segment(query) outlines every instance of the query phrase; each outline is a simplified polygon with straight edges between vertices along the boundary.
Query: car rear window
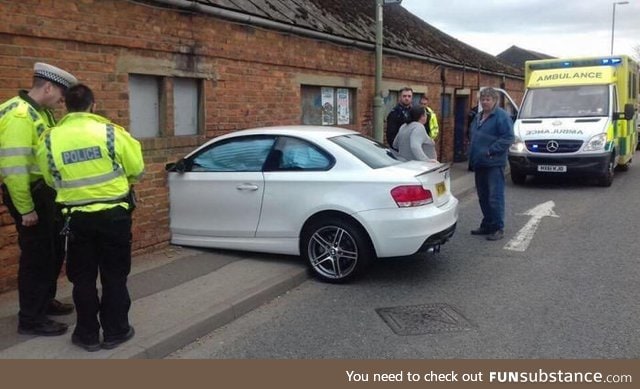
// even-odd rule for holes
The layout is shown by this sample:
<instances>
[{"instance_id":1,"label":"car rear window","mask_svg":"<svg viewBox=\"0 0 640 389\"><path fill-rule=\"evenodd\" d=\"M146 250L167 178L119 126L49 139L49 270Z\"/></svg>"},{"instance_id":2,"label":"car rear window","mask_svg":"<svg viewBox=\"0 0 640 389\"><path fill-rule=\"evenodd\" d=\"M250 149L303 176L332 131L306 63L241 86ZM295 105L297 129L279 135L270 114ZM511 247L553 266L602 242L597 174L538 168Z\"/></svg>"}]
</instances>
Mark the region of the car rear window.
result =
<instances>
[{"instance_id":1,"label":"car rear window","mask_svg":"<svg viewBox=\"0 0 640 389\"><path fill-rule=\"evenodd\" d=\"M373 169L383 168L401 163L405 161L395 151L371 138L357 134L351 134L333 137L329 139L349 152Z\"/></svg>"}]
</instances>

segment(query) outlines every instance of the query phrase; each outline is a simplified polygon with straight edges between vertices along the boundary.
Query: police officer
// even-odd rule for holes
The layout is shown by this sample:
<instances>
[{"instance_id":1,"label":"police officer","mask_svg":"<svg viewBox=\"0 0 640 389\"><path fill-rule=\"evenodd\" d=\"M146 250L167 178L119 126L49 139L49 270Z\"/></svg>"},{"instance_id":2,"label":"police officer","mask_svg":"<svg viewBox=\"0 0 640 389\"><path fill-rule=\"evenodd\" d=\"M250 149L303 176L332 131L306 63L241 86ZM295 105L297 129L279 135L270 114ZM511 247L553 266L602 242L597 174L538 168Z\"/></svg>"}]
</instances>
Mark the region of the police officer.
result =
<instances>
[{"instance_id":1,"label":"police officer","mask_svg":"<svg viewBox=\"0 0 640 389\"><path fill-rule=\"evenodd\" d=\"M21 251L18 270L19 316L18 332L22 334L53 336L67 332L67 325L48 319L46 315L64 315L73 312L73 305L62 303L55 299L57 279L63 262L63 254L60 249L60 237L56 228L57 214L54 201L56 193L44 184L34 157L34 153L38 138L45 130L56 123L51 110L62 104L64 91L77 82L75 77L62 69L43 63L35 63L32 87L29 91L21 90L18 95L0 105L0 177L2 181L2 198L15 222Z\"/></svg>"},{"instance_id":2,"label":"police officer","mask_svg":"<svg viewBox=\"0 0 640 389\"><path fill-rule=\"evenodd\" d=\"M69 113L61 120L58 126L45 133L38 148L37 159L46 182L57 190L56 202L62 206L66 224L64 230L68 231L67 274L73 285L73 296L77 312L77 322L72 338L72 342L88 351L96 351L101 348L110 349L134 337L134 328L129 324L128 315L131 302L127 286L127 279L131 265L131 229L133 204L130 200L131 186L143 172L144 166L140 143L121 127L98 115L92 113L95 106L93 92L85 85L79 84L70 88L65 95L65 103ZM102 296L98 296L95 283L99 273L102 287ZM103 333L102 344L99 337L100 325Z\"/></svg>"},{"instance_id":3,"label":"police officer","mask_svg":"<svg viewBox=\"0 0 640 389\"><path fill-rule=\"evenodd\" d=\"M425 124L425 128L430 138L434 140L438 137L439 133L439 127L436 115L432 108L428 106L429 100L428 96L425 94L420 97L420 104L424 109L427 116L427 123Z\"/></svg>"}]
</instances>

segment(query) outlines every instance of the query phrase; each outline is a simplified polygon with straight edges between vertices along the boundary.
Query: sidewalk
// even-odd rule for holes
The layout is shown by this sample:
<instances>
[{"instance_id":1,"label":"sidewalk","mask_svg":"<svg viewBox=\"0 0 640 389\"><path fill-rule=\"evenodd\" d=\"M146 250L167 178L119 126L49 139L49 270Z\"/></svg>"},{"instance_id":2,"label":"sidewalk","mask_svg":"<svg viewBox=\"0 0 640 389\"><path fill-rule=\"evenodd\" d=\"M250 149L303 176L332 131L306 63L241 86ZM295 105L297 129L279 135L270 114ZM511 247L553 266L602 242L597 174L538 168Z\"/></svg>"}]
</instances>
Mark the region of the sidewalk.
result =
<instances>
[{"instance_id":1,"label":"sidewalk","mask_svg":"<svg viewBox=\"0 0 640 389\"><path fill-rule=\"evenodd\" d=\"M298 257L217 250L197 249L170 246L162 250L134 258L128 285L132 300L130 319L136 330L136 336L130 341L113 350L102 350L90 353L72 344L70 338L73 327L66 335L55 337L39 337L17 334L18 297L15 291L0 295L0 359L94 359L161 358L222 326L304 282L309 276L305 265ZM466 162L452 164L451 183L453 195L460 198L474 191L474 174L468 171ZM59 281L58 297L65 302L71 302L71 286L64 278ZM55 318L73 325L75 321L74 315Z\"/></svg>"}]
</instances>

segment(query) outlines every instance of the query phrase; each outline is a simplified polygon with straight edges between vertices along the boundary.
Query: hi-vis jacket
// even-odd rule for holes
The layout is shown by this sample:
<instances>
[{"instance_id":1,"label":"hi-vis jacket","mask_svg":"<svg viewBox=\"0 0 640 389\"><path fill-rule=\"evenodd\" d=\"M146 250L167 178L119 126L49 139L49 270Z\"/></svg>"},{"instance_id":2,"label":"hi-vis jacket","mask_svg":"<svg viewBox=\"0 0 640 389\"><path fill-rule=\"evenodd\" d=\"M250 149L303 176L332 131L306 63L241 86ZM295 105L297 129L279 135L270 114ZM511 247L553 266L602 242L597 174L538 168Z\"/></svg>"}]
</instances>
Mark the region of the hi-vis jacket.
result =
<instances>
[{"instance_id":1,"label":"hi-vis jacket","mask_svg":"<svg viewBox=\"0 0 640 389\"><path fill-rule=\"evenodd\" d=\"M18 96L0 104L0 178L8 188L11 199L19 213L24 215L34 211L34 205L30 190L31 183L42 177L34 156L39 136L47 129L56 124L53 115L50 111L43 108L29 97L26 91L20 91Z\"/></svg>"},{"instance_id":2,"label":"hi-vis jacket","mask_svg":"<svg viewBox=\"0 0 640 389\"><path fill-rule=\"evenodd\" d=\"M425 109L428 119L428 123L425 124L425 127L427 127L427 132L431 139L435 139L438 137L439 133L439 127L436 115L434 111L429 107L427 106Z\"/></svg>"},{"instance_id":3,"label":"hi-vis jacket","mask_svg":"<svg viewBox=\"0 0 640 389\"><path fill-rule=\"evenodd\" d=\"M98 115L85 112L68 113L57 126L44 133L40 140L37 152L37 160L46 183L57 191L56 202L62 204L70 211L95 212L119 206L128 208L127 198L131 185L137 181L143 172L144 166L140 143L121 127Z\"/></svg>"}]
</instances>

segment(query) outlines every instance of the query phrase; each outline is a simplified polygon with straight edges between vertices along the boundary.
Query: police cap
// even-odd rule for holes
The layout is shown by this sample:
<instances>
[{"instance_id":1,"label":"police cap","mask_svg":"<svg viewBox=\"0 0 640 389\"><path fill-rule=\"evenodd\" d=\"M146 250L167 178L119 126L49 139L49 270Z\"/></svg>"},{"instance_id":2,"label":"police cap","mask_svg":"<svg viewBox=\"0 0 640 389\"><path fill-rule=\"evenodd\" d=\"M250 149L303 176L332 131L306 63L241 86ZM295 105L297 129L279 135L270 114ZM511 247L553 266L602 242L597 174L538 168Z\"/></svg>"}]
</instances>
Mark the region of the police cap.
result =
<instances>
[{"instance_id":1,"label":"police cap","mask_svg":"<svg viewBox=\"0 0 640 389\"><path fill-rule=\"evenodd\" d=\"M78 83L78 81L75 76L55 66L40 62L34 64L34 76L39 78L54 82L54 83L65 88L68 88Z\"/></svg>"}]
</instances>

